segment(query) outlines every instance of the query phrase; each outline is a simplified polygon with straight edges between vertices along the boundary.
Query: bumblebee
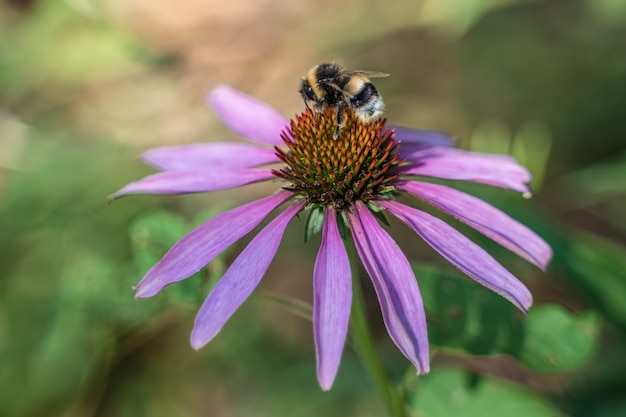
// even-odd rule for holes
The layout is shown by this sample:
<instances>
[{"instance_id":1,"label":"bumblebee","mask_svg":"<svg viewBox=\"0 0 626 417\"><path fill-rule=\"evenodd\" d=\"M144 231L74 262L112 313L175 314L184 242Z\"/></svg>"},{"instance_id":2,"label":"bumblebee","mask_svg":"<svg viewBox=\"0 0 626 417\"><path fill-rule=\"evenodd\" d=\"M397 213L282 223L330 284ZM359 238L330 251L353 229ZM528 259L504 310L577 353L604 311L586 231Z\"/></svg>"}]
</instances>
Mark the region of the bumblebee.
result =
<instances>
[{"instance_id":1,"label":"bumblebee","mask_svg":"<svg viewBox=\"0 0 626 417\"><path fill-rule=\"evenodd\" d=\"M372 71L348 70L335 63L324 63L315 66L309 70L302 80L301 87L299 91L308 110L312 107L316 110L322 110L326 108L335 108L337 125L333 137L337 138L338 134L344 123L344 107L348 107L363 122L370 122L380 117L384 109L384 102L376 89L369 79L371 77L385 77L390 74Z\"/></svg>"}]
</instances>

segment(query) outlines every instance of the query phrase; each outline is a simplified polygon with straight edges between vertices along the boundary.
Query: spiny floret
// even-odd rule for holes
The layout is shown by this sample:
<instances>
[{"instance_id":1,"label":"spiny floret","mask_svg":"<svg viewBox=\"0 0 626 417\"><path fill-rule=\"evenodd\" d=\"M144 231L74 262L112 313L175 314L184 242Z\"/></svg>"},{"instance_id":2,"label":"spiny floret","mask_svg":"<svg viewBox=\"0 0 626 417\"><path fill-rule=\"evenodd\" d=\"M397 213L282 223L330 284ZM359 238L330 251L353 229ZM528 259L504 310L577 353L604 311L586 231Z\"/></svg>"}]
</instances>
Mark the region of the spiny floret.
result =
<instances>
[{"instance_id":1,"label":"spiny floret","mask_svg":"<svg viewBox=\"0 0 626 417\"><path fill-rule=\"evenodd\" d=\"M285 163L286 167L272 171L275 175L291 183L283 188L305 197L310 205L327 206L331 205L337 210L341 210L358 200L367 202L389 191L391 181L398 177L394 169L400 162L397 155L398 147L392 131L384 127L384 120L367 123L362 122L351 111L346 110L344 126L335 140L333 136L336 125L335 115L331 108L315 113L309 110L297 116L291 121L290 128L282 133L287 150L276 148L276 156Z\"/></svg>"}]
</instances>

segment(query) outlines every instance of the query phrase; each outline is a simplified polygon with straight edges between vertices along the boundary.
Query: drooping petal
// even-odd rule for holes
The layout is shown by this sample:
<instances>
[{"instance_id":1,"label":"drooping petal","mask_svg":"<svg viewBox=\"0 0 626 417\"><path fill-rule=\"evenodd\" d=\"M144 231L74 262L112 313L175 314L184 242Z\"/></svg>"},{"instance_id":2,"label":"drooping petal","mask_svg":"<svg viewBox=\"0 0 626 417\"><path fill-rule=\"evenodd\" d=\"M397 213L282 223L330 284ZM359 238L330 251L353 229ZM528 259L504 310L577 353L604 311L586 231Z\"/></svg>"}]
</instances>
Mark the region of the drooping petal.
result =
<instances>
[{"instance_id":1,"label":"drooping petal","mask_svg":"<svg viewBox=\"0 0 626 417\"><path fill-rule=\"evenodd\" d=\"M280 214L262 230L247 246L228 269L207 297L196 317L191 337L191 344L194 349L199 349L207 343L218 333L229 318L249 296L259 283L274 257L286 228L291 219L303 208L304 202L300 201L293 204Z\"/></svg>"},{"instance_id":2,"label":"drooping petal","mask_svg":"<svg viewBox=\"0 0 626 417\"><path fill-rule=\"evenodd\" d=\"M501 211L480 199L457 190L442 185L412 181L402 181L397 185L402 189L448 213L482 233L508 249L538 266L544 270L552 257L552 250L548 244L534 232L524 225L520 223Z\"/></svg>"},{"instance_id":3,"label":"drooping petal","mask_svg":"<svg viewBox=\"0 0 626 417\"><path fill-rule=\"evenodd\" d=\"M336 376L346 338L349 321L352 295L351 284L351 271L348 257L338 230L336 215L334 209L327 209L325 214L321 245L317 257L314 270L314 333L317 356L317 375L320 386L324 390L330 389Z\"/></svg>"},{"instance_id":4,"label":"drooping petal","mask_svg":"<svg viewBox=\"0 0 626 417\"><path fill-rule=\"evenodd\" d=\"M530 193L528 185L531 180L531 174L512 157L505 155L478 153L449 148L433 148L420 151L404 157L413 163L402 169L402 175L414 175L456 180L469 181L487 184L494 186L511 189L523 193Z\"/></svg>"},{"instance_id":5,"label":"drooping petal","mask_svg":"<svg viewBox=\"0 0 626 417\"><path fill-rule=\"evenodd\" d=\"M434 249L455 266L479 283L508 299L525 313L532 304L532 296L524 284L498 263L493 257L472 241L443 221L429 214L390 200L381 200L376 203L386 208L394 215L404 222L429 244Z\"/></svg>"},{"instance_id":6,"label":"drooping petal","mask_svg":"<svg viewBox=\"0 0 626 417\"><path fill-rule=\"evenodd\" d=\"M280 192L274 195L255 201L246 204L216 216L199 226L179 240L164 256L158 263L153 266L135 288L137 290L136 297L149 297L154 295L167 285L185 279L198 271L231 245L249 232L256 226L275 208L293 195L288 192Z\"/></svg>"},{"instance_id":7,"label":"drooping petal","mask_svg":"<svg viewBox=\"0 0 626 417\"><path fill-rule=\"evenodd\" d=\"M284 118L270 106L255 98L226 85L219 85L213 89L207 98L207 102L215 111L224 123L233 131L253 141L269 145L284 145L280 136L281 132L288 126L288 121Z\"/></svg>"},{"instance_id":8,"label":"drooping petal","mask_svg":"<svg viewBox=\"0 0 626 417\"><path fill-rule=\"evenodd\" d=\"M214 143L200 143L178 146L170 146L151 149L142 154L141 159L146 163L160 170L180 171L213 168L249 168L277 162L278 160L273 149L246 144L236 143L216 142Z\"/></svg>"},{"instance_id":9,"label":"drooping petal","mask_svg":"<svg viewBox=\"0 0 626 417\"><path fill-rule=\"evenodd\" d=\"M167 195L205 192L223 190L270 179L274 177L270 169L240 169L230 170L221 168L213 169L199 169L187 171L166 171L151 175L130 183L115 193L110 197L115 198L131 194L169 194Z\"/></svg>"},{"instance_id":10,"label":"drooping petal","mask_svg":"<svg viewBox=\"0 0 626 417\"><path fill-rule=\"evenodd\" d=\"M451 147L454 142L452 138L440 132L431 130L414 129L392 125L390 126L395 132L396 141L400 142L399 156L403 159L415 152L434 147Z\"/></svg>"},{"instance_id":11,"label":"drooping petal","mask_svg":"<svg viewBox=\"0 0 626 417\"><path fill-rule=\"evenodd\" d=\"M421 296L414 273L402 251L386 232L382 229L363 202L357 201L355 213L348 213L348 219L357 251L361 260L373 283L379 300L384 321L387 329L392 339L405 356L413 363L419 373L427 373L429 369L429 350L425 314Z\"/></svg>"}]
</instances>

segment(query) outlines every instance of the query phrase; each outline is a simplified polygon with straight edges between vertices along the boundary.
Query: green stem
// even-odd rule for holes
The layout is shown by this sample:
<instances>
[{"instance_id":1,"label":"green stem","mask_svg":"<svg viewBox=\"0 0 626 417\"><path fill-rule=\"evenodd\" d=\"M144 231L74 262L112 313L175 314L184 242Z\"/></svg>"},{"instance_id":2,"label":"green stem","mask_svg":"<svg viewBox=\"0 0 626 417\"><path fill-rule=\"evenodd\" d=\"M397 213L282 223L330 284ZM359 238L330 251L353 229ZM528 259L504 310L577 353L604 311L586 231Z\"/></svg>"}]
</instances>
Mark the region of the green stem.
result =
<instances>
[{"instance_id":1,"label":"green stem","mask_svg":"<svg viewBox=\"0 0 626 417\"><path fill-rule=\"evenodd\" d=\"M354 344L357 354L383 400L388 408L391 417L406 417L405 411L400 393L391 382L388 374L376 351L373 338L369 326L367 322L365 304L357 273L353 273L353 296L351 312L351 339Z\"/></svg>"}]
</instances>

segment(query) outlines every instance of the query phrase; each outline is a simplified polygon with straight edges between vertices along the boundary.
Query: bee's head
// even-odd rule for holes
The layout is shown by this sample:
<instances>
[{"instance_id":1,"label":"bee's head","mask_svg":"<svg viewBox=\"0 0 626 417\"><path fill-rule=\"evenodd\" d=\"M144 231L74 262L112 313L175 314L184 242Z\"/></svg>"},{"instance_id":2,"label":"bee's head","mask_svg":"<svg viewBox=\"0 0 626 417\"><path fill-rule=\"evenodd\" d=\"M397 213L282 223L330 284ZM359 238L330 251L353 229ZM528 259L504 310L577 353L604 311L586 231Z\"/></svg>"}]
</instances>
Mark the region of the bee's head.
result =
<instances>
[{"instance_id":1,"label":"bee's head","mask_svg":"<svg viewBox=\"0 0 626 417\"><path fill-rule=\"evenodd\" d=\"M304 78L302 81L300 90L299 91L305 103L318 101L318 97L317 97L314 89L307 78Z\"/></svg>"}]
</instances>

